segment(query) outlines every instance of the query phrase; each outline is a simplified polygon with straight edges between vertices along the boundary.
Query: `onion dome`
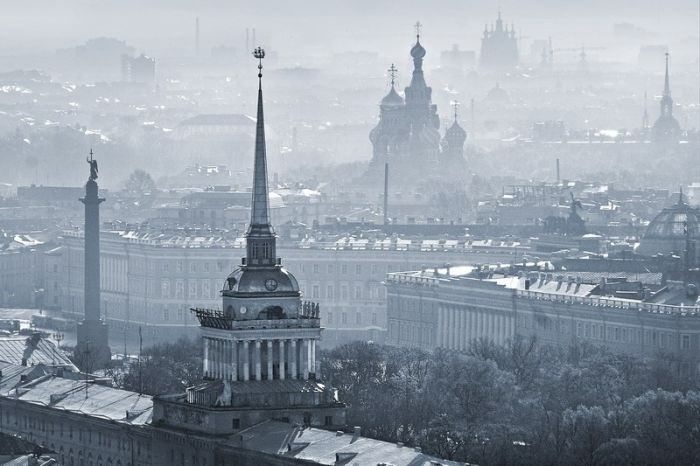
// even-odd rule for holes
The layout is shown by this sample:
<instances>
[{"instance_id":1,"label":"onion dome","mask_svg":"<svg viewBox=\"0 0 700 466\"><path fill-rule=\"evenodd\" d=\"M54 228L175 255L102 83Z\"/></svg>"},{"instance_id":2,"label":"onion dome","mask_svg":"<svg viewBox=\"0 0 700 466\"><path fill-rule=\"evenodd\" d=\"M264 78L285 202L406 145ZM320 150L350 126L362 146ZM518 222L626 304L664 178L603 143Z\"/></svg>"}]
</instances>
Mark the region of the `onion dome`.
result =
<instances>
[{"instance_id":1,"label":"onion dome","mask_svg":"<svg viewBox=\"0 0 700 466\"><path fill-rule=\"evenodd\" d=\"M411 56L415 59L421 59L426 55L426 51L422 46L419 41L419 39L418 38L416 43L412 48L410 52Z\"/></svg>"},{"instance_id":2,"label":"onion dome","mask_svg":"<svg viewBox=\"0 0 700 466\"><path fill-rule=\"evenodd\" d=\"M446 139L455 140L462 140L462 141L466 140L467 135L465 130L460 126L456 120L455 120L453 124L446 130L445 137Z\"/></svg>"},{"instance_id":3,"label":"onion dome","mask_svg":"<svg viewBox=\"0 0 700 466\"><path fill-rule=\"evenodd\" d=\"M382 107L391 107L400 106L404 105L404 100L395 90L394 86L392 85L391 89L387 95L382 99L381 104Z\"/></svg>"}]
</instances>

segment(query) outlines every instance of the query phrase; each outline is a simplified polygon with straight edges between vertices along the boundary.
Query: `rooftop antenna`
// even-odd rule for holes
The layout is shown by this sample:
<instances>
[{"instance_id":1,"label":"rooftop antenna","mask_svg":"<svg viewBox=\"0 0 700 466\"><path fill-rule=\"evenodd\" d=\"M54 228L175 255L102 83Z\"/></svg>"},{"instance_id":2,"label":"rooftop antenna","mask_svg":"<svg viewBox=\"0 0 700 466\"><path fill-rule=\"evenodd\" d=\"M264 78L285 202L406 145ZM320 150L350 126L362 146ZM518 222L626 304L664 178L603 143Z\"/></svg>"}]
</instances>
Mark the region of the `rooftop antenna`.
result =
<instances>
[{"instance_id":1,"label":"rooftop antenna","mask_svg":"<svg viewBox=\"0 0 700 466\"><path fill-rule=\"evenodd\" d=\"M196 17L195 26L195 50L197 55L199 55L200 49L200 28L199 17Z\"/></svg>"}]
</instances>

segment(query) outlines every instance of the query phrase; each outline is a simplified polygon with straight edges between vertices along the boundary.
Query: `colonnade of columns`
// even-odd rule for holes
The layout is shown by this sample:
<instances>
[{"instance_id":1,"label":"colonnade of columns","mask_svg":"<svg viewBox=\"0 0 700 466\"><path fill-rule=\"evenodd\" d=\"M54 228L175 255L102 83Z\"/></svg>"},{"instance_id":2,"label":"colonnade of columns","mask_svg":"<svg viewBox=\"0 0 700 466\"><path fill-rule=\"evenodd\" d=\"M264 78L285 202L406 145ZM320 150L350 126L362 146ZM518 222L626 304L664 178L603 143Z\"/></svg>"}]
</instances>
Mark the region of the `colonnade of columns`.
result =
<instances>
[{"instance_id":1,"label":"colonnade of columns","mask_svg":"<svg viewBox=\"0 0 700 466\"><path fill-rule=\"evenodd\" d=\"M313 379L317 377L316 364L316 340L311 338L293 339L267 339L233 340L204 337L204 376L213 379L236 381L284 379Z\"/></svg>"},{"instance_id":2,"label":"colonnade of columns","mask_svg":"<svg viewBox=\"0 0 700 466\"><path fill-rule=\"evenodd\" d=\"M468 350L471 340L481 338L486 338L500 345L505 344L506 340L512 338L514 330L513 325L513 316L502 312L454 306L440 306L438 316L437 344L441 347L463 351Z\"/></svg>"}]
</instances>

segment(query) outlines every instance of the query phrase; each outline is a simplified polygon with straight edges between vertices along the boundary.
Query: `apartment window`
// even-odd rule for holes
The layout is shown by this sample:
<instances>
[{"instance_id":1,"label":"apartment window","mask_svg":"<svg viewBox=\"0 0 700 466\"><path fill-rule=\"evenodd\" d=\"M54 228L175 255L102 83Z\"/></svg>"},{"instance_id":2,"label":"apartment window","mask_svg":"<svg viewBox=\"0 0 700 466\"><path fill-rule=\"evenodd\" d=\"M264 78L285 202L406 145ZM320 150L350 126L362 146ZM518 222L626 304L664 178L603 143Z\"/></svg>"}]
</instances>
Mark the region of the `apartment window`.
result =
<instances>
[{"instance_id":1,"label":"apartment window","mask_svg":"<svg viewBox=\"0 0 700 466\"><path fill-rule=\"evenodd\" d=\"M591 329L590 324L586 323L585 326L585 335L588 339L591 335Z\"/></svg>"},{"instance_id":2,"label":"apartment window","mask_svg":"<svg viewBox=\"0 0 700 466\"><path fill-rule=\"evenodd\" d=\"M327 285L326 294L326 298L328 299L332 299L333 297L333 285Z\"/></svg>"},{"instance_id":3,"label":"apartment window","mask_svg":"<svg viewBox=\"0 0 700 466\"><path fill-rule=\"evenodd\" d=\"M390 273L393 271L393 266L390 264L388 264L387 267L387 272Z\"/></svg>"},{"instance_id":4,"label":"apartment window","mask_svg":"<svg viewBox=\"0 0 700 466\"><path fill-rule=\"evenodd\" d=\"M347 324L347 314L346 312L342 312L342 324Z\"/></svg>"},{"instance_id":5,"label":"apartment window","mask_svg":"<svg viewBox=\"0 0 700 466\"><path fill-rule=\"evenodd\" d=\"M377 324L377 314L378 313L374 312L372 314L372 324L375 325Z\"/></svg>"},{"instance_id":6,"label":"apartment window","mask_svg":"<svg viewBox=\"0 0 700 466\"><path fill-rule=\"evenodd\" d=\"M313 267L313 272L314 274L318 274L319 272L319 266L318 264L314 264Z\"/></svg>"},{"instance_id":7,"label":"apartment window","mask_svg":"<svg viewBox=\"0 0 700 466\"><path fill-rule=\"evenodd\" d=\"M580 337L582 336L583 328L583 327L581 322L577 322L577 336Z\"/></svg>"},{"instance_id":8,"label":"apartment window","mask_svg":"<svg viewBox=\"0 0 700 466\"><path fill-rule=\"evenodd\" d=\"M328 274L332 274L333 272L333 268L334 270L333 264L328 264L327 267L327 272Z\"/></svg>"},{"instance_id":9,"label":"apartment window","mask_svg":"<svg viewBox=\"0 0 700 466\"><path fill-rule=\"evenodd\" d=\"M325 416L325 418L324 422L325 426L329 426L333 425L333 417L331 416Z\"/></svg>"},{"instance_id":10,"label":"apartment window","mask_svg":"<svg viewBox=\"0 0 700 466\"><path fill-rule=\"evenodd\" d=\"M316 284L312 286L312 297L317 299L320 298L320 286Z\"/></svg>"},{"instance_id":11,"label":"apartment window","mask_svg":"<svg viewBox=\"0 0 700 466\"><path fill-rule=\"evenodd\" d=\"M372 264L371 271L372 269L372 274L377 274L379 269L378 264Z\"/></svg>"},{"instance_id":12,"label":"apartment window","mask_svg":"<svg viewBox=\"0 0 700 466\"><path fill-rule=\"evenodd\" d=\"M182 321L184 318L184 310L182 309L178 309L178 320Z\"/></svg>"},{"instance_id":13,"label":"apartment window","mask_svg":"<svg viewBox=\"0 0 700 466\"><path fill-rule=\"evenodd\" d=\"M300 264L300 267L301 273L305 273L306 269L306 268L304 263Z\"/></svg>"},{"instance_id":14,"label":"apartment window","mask_svg":"<svg viewBox=\"0 0 700 466\"><path fill-rule=\"evenodd\" d=\"M209 272L210 268L210 264L207 262L205 262L204 265L204 270L205 272Z\"/></svg>"},{"instance_id":15,"label":"apartment window","mask_svg":"<svg viewBox=\"0 0 700 466\"><path fill-rule=\"evenodd\" d=\"M355 270L356 275L360 275L362 271L362 267L361 264L357 264L356 263Z\"/></svg>"},{"instance_id":16,"label":"apartment window","mask_svg":"<svg viewBox=\"0 0 700 466\"><path fill-rule=\"evenodd\" d=\"M240 427L240 419L236 418L233 418L232 421L232 428L235 429L239 429Z\"/></svg>"},{"instance_id":17,"label":"apartment window","mask_svg":"<svg viewBox=\"0 0 700 466\"><path fill-rule=\"evenodd\" d=\"M197 267L195 262L191 262L193 263L190 263L190 272L192 273L196 273Z\"/></svg>"},{"instance_id":18,"label":"apartment window","mask_svg":"<svg viewBox=\"0 0 700 466\"><path fill-rule=\"evenodd\" d=\"M176 271L178 272L182 272L183 268L183 264L182 261L177 261L176 264Z\"/></svg>"},{"instance_id":19,"label":"apartment window","mask_svg":"<svg viewBox=\"0 0 700 466\"><path fill-rule=\"evenodd\" d=\"M620 331L619 327L615 327L614 330L614 339L615 341L619 341L620 339Z\"/></svg>"},{"instance_id":20,"label":"apartment window","mask_svg":"<svg viewBox=\"0 0 700 466\"><path fill-rule=\"evenodd\" d=\"M327 314L327 323L330 324L331 324L333 320L333 316L332 312L328 311Z\"/></svg>"},{"instance_id":21,"label":"apartment window","mask_svg":"<svg viewBox=\"0 0 700 466\"><path fill-rule=\"evenodd\" d=\"M169 312L167 309L163 311L163 319L164 321L168 321L169 319Z\"/></svg>"},{"instance_id":22,"label":"apartment window","mask_svg":"<svg viewBox=\"0 0 700 466\"><path fill-rule=\"evenodd\" d=\"M342 264L341 267L341 274L345 275L346 273L347 275L347 264Z\"/></svg>"},{"instance_id":23,"label":"apartment window","mask_svg":"<svg viewBox=\"0 0 700 466\"><path fill-rule=\"evenodd\" d=\"M164 272L168 272L169 270L169 266L168 262L163 262L162 267L162 271Z\"/></svg>"},{"instance_id":24,"label":"apartment window","mask_svg":"<svg viewBox=\"0 0 700 466\"><path fill-rule=\"evenodd\" d=\"M341 288L341 298L344 299L348 299L348 286L346 285L342 285Z\"/></svg>"},{"instance_id":25,"label":"apartment window","mask_svg":"<svg viewBox=\"0 0 700 466\"><path fill-rule=\"evenodd\" d=\"M681 338L681 348L685 350L691 349L690 348L690 335L682 335Z\"/></svg>"},{"instance_id":26,"label":"apartment window","mask_svg":"<svg viewBox=\"0 0 700 466\"><path fill-rule=\"evenodd\" d=\"M356 286L354 290L354 295L355 299L361 299L362 297L362 289L360 286Z\"/></svg>"}]
</instances>

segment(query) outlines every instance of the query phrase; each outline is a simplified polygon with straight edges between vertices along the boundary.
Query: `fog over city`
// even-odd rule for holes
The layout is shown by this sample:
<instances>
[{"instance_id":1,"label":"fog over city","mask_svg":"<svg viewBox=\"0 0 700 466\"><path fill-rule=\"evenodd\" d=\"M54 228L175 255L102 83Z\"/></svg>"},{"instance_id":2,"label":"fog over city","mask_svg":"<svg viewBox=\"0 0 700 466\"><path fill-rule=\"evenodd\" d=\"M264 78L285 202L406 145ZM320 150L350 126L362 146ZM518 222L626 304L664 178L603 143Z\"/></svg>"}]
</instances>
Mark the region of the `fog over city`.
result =
<instances>
[{"instance_id":1,"label":"fog over city","mask_svg":"<svg viewBox=\"0 0 700 466\"><path fill-rule=\"evenodd\" d=\"M694 465L700 457L700 8L698 1L457 0L250 2L215 0L5 0L0 17L0 465L536 465Z\"/></svg>"}]
</instances>

